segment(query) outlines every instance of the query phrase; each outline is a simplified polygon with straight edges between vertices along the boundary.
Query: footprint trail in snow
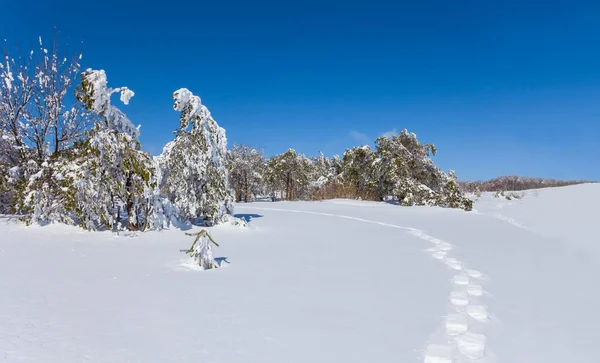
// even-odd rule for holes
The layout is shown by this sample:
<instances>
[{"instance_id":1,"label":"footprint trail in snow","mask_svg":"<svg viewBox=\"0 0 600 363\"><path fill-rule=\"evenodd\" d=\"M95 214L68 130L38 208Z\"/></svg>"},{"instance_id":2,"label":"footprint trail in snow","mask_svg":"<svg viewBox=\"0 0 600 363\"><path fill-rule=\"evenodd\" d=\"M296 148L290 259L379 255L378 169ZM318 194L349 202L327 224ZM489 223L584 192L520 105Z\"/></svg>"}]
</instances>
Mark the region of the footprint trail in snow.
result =
<instances>
[{"instance_id":1,"label":"footprint trail in snow","mask_svg":"<svg viewBox=\"0 0 600 363\"><path fill-rule=\"evenodd\" d=\"M433 248L426 249L433 258L445 264L454 274L450 282L453 288L449 296L448 310L441 329L443 333L441 337L435 334L435 341L428 342L424 356L424 363L493 363L492 354L486 350L486 337L484 333L484 327L489 321L487 308L482 302L484 295L484 289L482 285L485 281L484 275L479 270L467 269L464 263L450 255L453 247L450 243L431 236L419 229L397 225L350 216L319 212L274 208L268 208L252 207L255 209L319 215L347 219L404 230L421 239L433 244Z\"/></svg>"},{"instance_id":2,"label":"footprint trail in snow","mask_svg":"<svg viewBox=\"0 0 600 363\"><path fill-rule=\"evenodd\" d=\"M485 282L484 276L480 271L465 268L465 264L455 258L451 257L452 245L430 236L419 230L413 230L412 234L433 244L433 248L426 250L435 259L444 263L454 274L450 282L453 287L449 296L448 309L441 335L437 333L425 350L424 363L491 362L492 356L486 349L485 325L489 320L487 308L482 302L485 292L482 284Z\"/></svg>"}]
</instances>

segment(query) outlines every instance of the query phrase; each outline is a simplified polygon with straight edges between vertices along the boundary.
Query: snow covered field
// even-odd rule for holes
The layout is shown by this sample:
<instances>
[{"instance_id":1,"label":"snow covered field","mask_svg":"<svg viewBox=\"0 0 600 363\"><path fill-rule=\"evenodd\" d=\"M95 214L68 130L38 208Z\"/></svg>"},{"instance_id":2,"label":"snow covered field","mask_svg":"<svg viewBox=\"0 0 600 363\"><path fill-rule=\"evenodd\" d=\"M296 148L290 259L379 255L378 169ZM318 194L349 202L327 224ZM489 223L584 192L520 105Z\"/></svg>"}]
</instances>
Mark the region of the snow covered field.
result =
<instances>
[{"instance_id":1,"label":"snow covered field","mask_svg":"<svg viewBox=\"0 0 600 363\"><path fill-rule=\"evenodd\" d=\"M140 234L136 237L118 236L108 232L92 233L61 225L27 227L5 218L0 221L0 361L60 363L79 362L254 362L259 363L404 362L448 363L465 362L547 363L600 362L600 295L597 281L600 274L600 226L596 209L600 198L600 183L526 192L524 199L507 201L485 194L475 205L475 212L424 207L401 207L380 203L339 200L320 202L261 202L237 205L236 212L250 220L248 229L223 225L210 230L219 244L213 254L224 259L223 268L206 271L193 270L181 249L188 248L193 240L178 229Z\"/></svg>"}]
</instances>

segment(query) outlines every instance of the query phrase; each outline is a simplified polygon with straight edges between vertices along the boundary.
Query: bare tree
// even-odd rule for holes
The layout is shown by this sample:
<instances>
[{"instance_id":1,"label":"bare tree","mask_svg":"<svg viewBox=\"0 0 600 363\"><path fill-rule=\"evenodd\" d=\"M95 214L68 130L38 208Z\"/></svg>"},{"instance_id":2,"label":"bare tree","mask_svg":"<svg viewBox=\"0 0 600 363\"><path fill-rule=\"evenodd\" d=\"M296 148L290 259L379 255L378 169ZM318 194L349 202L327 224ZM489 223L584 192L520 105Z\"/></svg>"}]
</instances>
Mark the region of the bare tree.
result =
<instances>
[{"instance_id":1,"label":"bare tree","mask_svg":"<svg viewBox=\"0 0 600 363\"><path fill-rule=\"evenodd\" d=\"M25 58L18 55L18 47L17 49L17 58L9 56L8 46L5 40L4 49L4 56L0 65L0 128L2 136L11 152L2 155L10 165L17 165L25 160L26 146L24 136L26 133L28 114L28 107L32 98L35 94L35 82L30 72L32 63L33 51Z\"/></svg>"},{"instance_id":2,"label":"bare tree","mask_svg":"<svg viewBox=\"0 0 600 363\"><path fill-rule=\"evenodd\" d=\"M39 41L40 49L35 60L34 79L34 86L35 90L27 117L27 137L32 146L36 151L37 157L40 161L50 154L56 154L77 139L81 137L91 124L90 119L90 114L74 96L74 85L78 78L80 67L79 60L82 54L77 54L69 58L60 56L58 37L56 33L50 51L45 48L40 36Z\"/></svg>"}]
</instances>

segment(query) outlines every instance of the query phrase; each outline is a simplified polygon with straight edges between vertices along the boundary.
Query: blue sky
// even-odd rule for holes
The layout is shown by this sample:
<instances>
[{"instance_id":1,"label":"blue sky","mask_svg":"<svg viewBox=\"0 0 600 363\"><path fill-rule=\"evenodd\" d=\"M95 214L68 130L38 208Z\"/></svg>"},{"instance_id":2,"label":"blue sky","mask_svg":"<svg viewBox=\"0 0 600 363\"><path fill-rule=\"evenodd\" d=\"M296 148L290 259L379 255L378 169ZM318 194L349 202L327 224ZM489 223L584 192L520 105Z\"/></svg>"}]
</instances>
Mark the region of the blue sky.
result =
<instances>
[{"instance_id":1,"label":"blue sky","mask_svg":"<svg viewBox=\"0 0 600 363\"><path fill-rule=\"evenodd\" d=\"M600 180L600 1L413 1L409 2L255 1L184 2L48 1L6 1L0 8L0 35L24 48L33 47L39 35L50 41L56 25L62 43L68 42L75 51L83 40L83 66L106 70L111 86L128 86L137 93L129 105L121 107L136 124L141 124L143 148L156 155L178 125L178 114L172 110L171 92L185 86L200 97L227 132L229 143L246 143L264 150L269 156L291 147L307 154L342 154L347 147L369 143L383 133L406 128L416 133L422 141L435 143L440 151L434 159L442 169L455 169L460 179L484 179L507 174L561 178Z\"/></svg>"}]
</instances>

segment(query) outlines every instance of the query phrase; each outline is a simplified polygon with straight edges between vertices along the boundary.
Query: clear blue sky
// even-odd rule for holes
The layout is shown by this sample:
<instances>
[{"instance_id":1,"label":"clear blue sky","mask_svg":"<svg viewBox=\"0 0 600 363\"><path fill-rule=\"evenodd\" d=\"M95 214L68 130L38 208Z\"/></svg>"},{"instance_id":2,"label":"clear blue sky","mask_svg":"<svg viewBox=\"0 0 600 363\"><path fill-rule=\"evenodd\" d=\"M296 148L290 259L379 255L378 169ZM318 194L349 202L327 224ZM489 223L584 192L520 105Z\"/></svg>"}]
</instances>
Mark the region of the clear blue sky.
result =
<instances>
[{"instance_id":1,"label":"clear blue sky","mask_svg":"<svg viewBox=\"0 0 600 363\"><path fill-rule=\"evenodd\" d=\"M68 40L75 49L83 41L83 66L106 70L112 86L128 86L137 93L129 105L122 107L135 124L141 124L143 148L157 155L178 124L178 114L172 110L171 92L184 86L201 96L215 118L227 131L229 143L246 143L262 149L270 156L291 147L307 154L342 154L346 148L370 142L385 132L407 128L425 142L435 142L440 152L434 159L442 169L456 169L460 179L484 179L507 174L575 179L600 179L600 1L406 1L333 2L329 1L222 1L204 2L46 1L7 1L0 5L0 35L27 48L35 44L38 35L50 40L56 25L63 43Z\"/></svg>"}]
</instances>

